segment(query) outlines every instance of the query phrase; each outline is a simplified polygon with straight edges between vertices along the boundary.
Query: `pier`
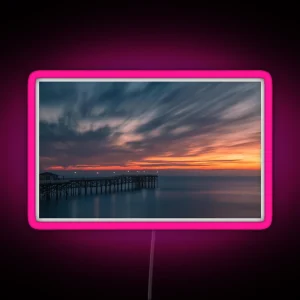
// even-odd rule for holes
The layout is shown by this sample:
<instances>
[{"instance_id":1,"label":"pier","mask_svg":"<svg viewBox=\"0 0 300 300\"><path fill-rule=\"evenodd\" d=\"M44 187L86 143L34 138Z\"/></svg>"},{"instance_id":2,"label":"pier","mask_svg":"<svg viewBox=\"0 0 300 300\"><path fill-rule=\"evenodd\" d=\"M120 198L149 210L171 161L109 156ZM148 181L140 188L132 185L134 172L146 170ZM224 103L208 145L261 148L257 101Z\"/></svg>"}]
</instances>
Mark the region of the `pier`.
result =
<instances>
[{"instance_id":1,"label":"pier","mask_svg":"<svg viewBox=\"0 0 300 300\"><path fill-rule=\"evenodd\" d=\"M156 188L158 184L158 175L122 175L118 176L108 177L84 178L78 178L62 179L50 181L40 181L39 188L40 198L45 199L52 199L67 198L68 196L81 195L87 195L107 193L113 193L127 191L139 190L144 188L149 189Z\"/></svg>"}]
</instances>

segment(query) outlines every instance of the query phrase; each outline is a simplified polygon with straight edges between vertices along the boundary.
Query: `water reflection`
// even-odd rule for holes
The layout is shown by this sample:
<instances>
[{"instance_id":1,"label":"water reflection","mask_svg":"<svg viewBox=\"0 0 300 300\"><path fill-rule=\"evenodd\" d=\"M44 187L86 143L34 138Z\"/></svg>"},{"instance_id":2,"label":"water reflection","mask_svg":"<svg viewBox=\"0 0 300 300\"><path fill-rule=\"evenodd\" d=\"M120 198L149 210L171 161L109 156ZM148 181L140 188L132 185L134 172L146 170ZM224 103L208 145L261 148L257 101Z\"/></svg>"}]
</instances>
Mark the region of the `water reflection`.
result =
<instances>
[{"instance_id":1,"label":"water reflection","mask_svg":"<svg viewBox=\"0 0 300 300\"><path fill-rule=\"evenodd\" d=\"M100 200L99 196L98 196L94 198L94 214L95 218L100 218Z\"/></svg>"},{"instance_id":2,"label":"water reflection","mask_svg":"<svg viewBox=\"0 0 300 300\"><path fill-rule=\"evenodd\" d=\"M77 216L77 202L76 200L72 200L71 205L71 214L72 218L76 218Z\"/></svg>"},{"instance_id":3,"label":"water reflection","mask_svg":"<svg viewBox=\"0 0 300 300\"><path fill-rule=\"evenodd\" d=\"M142 192L142 199L145 200L147 196L147 190L143 189Z\"/></svg>"},{"instance_id":4,"label":"water reflection","mask_svg":"<svg viewBox=\"0 0 300 300\"><path fill-rule=\"evenodd\" d=\"M127 210L126 208L127 214L127 218L130 218L131 216L131 202L130 195L128 194L126 194L126 199L125 197L126 201L126 206Z\"/></svg>"},{"instance_id":5,"label":"water reflection","mask_svg":"<svg viewBox=\"0 0 300 300\"><path fill-rule=\"evenodd\" d=\"M111 206L112 214L112 218L115 218L116 216L116 198L115 194L112 194L111 197L111 201L112 205Z\"/></svg>"},{"instance_id":6,"label":"water reflection","mask_svg":"<svg viewBox=\"0 0 300 300\"><path fill-rule=\"evenodd\" d=\"M148 198L146 202L146 216L144 217L149 218L155 218L157 217L156 204L156 198L155 193L153 198L153 196Z\"/></svg>"},{"instance_id":7,"label":"water reflection","mask_svg":"<svg viewBox=\"0 0 300 300\"><path fill-rule=\"evenodd\" d=\"M255 178L216 178L196 177L192 178L178 177L166 178L160 177L160 188L118 192L113 194L87 195L76 196L67 198L55 199L48 201L40 201L40 217L43 218L234 218L259 217L261 208L260 191L260 181Z\"/></svg>"},{"instance_id":8,"label":"water reflection","mask_svg":"<svg viewBox=\"0 0 300 300\"><path fill-rule=\"evenodd\" d=\"M160 190L158 187L155 191L155 195L154 193L156 199L159 199L160 195Z\"/></svg>"}]
</instances>

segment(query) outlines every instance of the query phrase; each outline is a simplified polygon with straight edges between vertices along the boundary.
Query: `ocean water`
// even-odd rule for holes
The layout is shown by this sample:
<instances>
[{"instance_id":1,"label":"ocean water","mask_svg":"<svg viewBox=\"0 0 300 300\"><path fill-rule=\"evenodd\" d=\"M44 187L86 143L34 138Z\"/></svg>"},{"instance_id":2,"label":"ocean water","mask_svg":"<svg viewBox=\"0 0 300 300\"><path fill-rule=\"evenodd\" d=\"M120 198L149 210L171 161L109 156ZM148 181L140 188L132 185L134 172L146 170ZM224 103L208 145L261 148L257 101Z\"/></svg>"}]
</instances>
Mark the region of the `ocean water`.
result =
<instances>
[{"instance_id":1,"label":"ocean water","mask_svg":"<svg viewBox=\"0 0 300 300\"><path fill-rule=\"evenodd\" d=\"M65 198L47 200L41 199L39 204L40 210L40 218L259 218L261 215L261 180L260 176L241 176L237 177L231 176L159 176L158 188L152 189L146 189L135 191L127 191L108 194L78 195Z\"/></svg>"}]
</instances>

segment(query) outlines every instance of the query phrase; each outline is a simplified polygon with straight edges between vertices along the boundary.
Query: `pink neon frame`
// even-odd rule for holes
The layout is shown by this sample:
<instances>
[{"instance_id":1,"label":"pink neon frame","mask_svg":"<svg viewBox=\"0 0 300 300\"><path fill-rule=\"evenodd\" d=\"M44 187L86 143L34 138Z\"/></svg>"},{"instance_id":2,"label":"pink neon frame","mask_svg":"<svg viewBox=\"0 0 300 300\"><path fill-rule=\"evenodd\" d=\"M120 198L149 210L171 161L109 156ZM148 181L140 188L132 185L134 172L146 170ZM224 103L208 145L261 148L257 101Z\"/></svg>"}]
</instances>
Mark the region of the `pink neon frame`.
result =
<instances>
[{"instance_id":1,"label":"pink neon frame","mask_svg":"<svg viewBox=\"0 0 300 300\"><path fill-rule=\"evenodd\" d=\"M35 229L46 230L151 230L259 230L268 228L272 222L272 79L269 73L262 71L177 71L119 71L111 70L109 71L36 71L30 74L28 82L28 220L31 227ZM263 221L257 222L181 222L169 222L165 221L157 222L132 222L128 221L116 222L71 222L55 222L37 221L36 217L35 190L36 192L35 181L36 176L35 163L35 140L36 120L35 109L36 81L43 78L57 79L62 78L149 78L180 78L184 79L189 78L223 78L262 79L264 82L265 104L264 108L265 128L265 144L264 162L265 166L264 179L265 184L264 189L264 211L265 217Z\"/></svg>"}]
</instances>

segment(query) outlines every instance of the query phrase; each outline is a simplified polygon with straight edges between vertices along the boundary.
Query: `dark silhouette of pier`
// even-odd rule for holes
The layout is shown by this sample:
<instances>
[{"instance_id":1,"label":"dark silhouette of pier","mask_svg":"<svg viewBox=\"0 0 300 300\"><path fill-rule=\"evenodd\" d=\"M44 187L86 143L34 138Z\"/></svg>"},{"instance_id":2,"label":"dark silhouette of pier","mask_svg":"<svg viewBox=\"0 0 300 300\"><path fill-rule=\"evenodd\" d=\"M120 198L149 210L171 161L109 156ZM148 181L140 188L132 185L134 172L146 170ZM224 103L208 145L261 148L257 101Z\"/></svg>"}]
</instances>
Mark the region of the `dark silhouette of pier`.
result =
<instances>
[{"instance_id":1,"label":"dark silhouette of pier","mask_svg":"<svg viewBox=\"0 0 300 300\"><path fill-rule=\"evenodd\" d=\"M145 188L149 189L156 188L158 184L158 175L122 175L118 176L108 177L84 178L69 178L50 181L40 181L39 190L40 194L40 198L49 199L53 198L58 199L63 197L66 198L69 196L78 195L87 195L107 193L113 193L125 191L139 190Z\"/></svg>"}]
</instances>

